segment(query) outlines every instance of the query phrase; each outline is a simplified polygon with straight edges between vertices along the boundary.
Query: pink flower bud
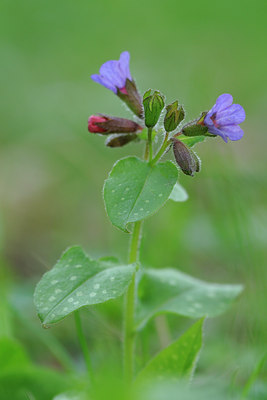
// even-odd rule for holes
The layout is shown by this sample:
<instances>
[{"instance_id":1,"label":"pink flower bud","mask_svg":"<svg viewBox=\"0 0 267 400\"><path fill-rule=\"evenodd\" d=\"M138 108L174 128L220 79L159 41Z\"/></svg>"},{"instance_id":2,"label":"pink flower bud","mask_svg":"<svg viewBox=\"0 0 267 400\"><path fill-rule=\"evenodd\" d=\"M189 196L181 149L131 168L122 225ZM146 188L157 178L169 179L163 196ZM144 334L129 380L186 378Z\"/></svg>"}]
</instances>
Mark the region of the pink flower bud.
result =
<instances>
[{"instance_id":1,"label":"pink flower bud","mask_svg":"<svg viewBox=\"0 0 267 400\"><path fill-rule=\"evenodd\" d=\"M88 124L88 128L89 132L94 133L105 133L105 129L101 128L102 127L97 124L105 122L107 119L108 118L101 116L97 116L93 115L89 117Z\"/></svg>"},{"instance_id":2,"label":"pink flower bud","mask_svg":"<svg viewBox=\"0 0 267 400\"><path fill-rule=\"evenodd\" d=\"M133 121L123 118L114 117L101 114L97 116L91 116L88 121L88 130L93 133L107 134L116 133L135 133L144 129L140 125Z\"/></svg>"}]
</instances>

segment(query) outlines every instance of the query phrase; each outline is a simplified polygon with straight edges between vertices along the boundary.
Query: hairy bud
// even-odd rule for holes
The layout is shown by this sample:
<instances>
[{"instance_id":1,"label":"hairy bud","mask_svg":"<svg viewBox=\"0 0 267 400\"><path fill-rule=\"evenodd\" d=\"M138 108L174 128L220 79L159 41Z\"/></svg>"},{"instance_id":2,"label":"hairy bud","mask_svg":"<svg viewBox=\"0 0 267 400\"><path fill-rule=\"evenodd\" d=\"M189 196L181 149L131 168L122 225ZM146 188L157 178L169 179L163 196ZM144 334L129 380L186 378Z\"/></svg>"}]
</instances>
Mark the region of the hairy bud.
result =
<instances>
[{"instance_id":1,"label":"hairy bud","mask_svg":"<svg viewBox=\"0 0 267 400\"><path fill-rule=\"evenodd\" d=\"M88 130L92 133L108 134L115 133L134 133L143 129L142 127L133 121L127 119L114 117L105 115L100 115L94 116L94 115L89 118L88 123Z\"/></svg>"},{"instance_id":2,"label":"hairy bud","mask_svg":"<svg viewBox=\"0 0 267 400\"><path fill-rule=\"evenodd\" d=\"M166 114L164 120L164 126L166 131L169 132L175 130L180 123L184 118L185 114L184 110L182 106L178 107L178 101L176 101L171 104L166 106Z\"/></svg>"},{"instance_id":3,"label":"hairy bud","mask_svg":"<svg viewBox=\"0 0 267 400\"><path fill-rule=\"evenodd\" d=\"M144 94L143 101L144 109L145 121L145 125L149 128L151 128L155 126L158 121L159 118L162 110L164 106L164 98L160 93L159 91L154 91L153 94L151 89Z\"/></svg>"},{"instance_id":4,"label":"hairy bud","mask_svg":"<svg viewBox=\"0 0 267 400\"><path fill-rule=\"evenodd\" d=\"M182 142L175 138L172 139L173 143L173 149L175 158L178 165L181 169L186 175L194 176L195 173L200 171L200 160L196 154Z\"/></svg>"},{"instance_id":5,"label":"hairy bud","mask_svg":"<svg viewBox=\"0 0 267 400\"><path fill-rule=\"evenodd\" d=\"M137 139L138 135L133 133L134 134L115 134L108 137L105 143L106 146L111 147L121 147Z\"/></svg>"}]
</instances>

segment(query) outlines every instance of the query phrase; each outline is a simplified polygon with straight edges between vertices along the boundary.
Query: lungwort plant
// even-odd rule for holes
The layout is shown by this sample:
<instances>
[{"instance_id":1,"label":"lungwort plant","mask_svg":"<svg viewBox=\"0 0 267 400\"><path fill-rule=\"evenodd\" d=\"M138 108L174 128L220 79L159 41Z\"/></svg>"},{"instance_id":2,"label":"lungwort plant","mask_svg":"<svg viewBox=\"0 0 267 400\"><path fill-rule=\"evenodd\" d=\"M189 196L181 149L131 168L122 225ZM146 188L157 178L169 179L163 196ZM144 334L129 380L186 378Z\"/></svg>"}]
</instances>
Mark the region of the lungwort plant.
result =
<instances>
[{"instance_id":1,"label":"lungwort plant","mask_svg":"<svg viewBox=\"0 0 267 400\"><path fill-rule=\"evenodd\" d=\"M157 90L147 90L142 98L132 77L129 67L129 52L123 52L118 61L109 61L103 64L98 75L92 75L92 79L110 90L124 102L135 115L135 121L103 114L90 116L88 123L88 130L93 133L106 136L106 145L110 147L120 147L134 141L144 145L144 159L132 156L126 157L116 162L105 181L103 193L107 215L114 226L129 235L130 246L127 265L123 265L111 259L93 259L77 245L66 250L53 268L43 276L36 288L34 298L38 314L43 326L50 326L61 321L74 312L78 335L92 381L94 373L82 327L79 311L82 307L88 307L124 296L123 327L123 349L122 353L125 382L130 383L151 380L155 381L170 378L175 380L188 379L192 376L202 344L202 336L204 319L216 316L226 311L242 290L242 285L214 284L196 279L173 268L154 269L142 267L139 258L139 249L145 220L153 215L170 200L178 202L186 201L188 196L184 188L178 183L179 173L193 176L200 171L201 163L195 151L195 145L219 136L225 141L242 139L243 132L239 125L245 118L245 112L239 104L232 104L234 98L229 94L223 94L218 97L214 106L193 121L184 125L185 111L182 105L177 101L167 105L164 96ZM151 319L163 313L171 313L178 316L183 316L197 321L180 337L161 351L138 371L136 367L135 343L137 336ZM173 156L176 163L166 159L166 155Z\"/></svg>"}]
</instances>

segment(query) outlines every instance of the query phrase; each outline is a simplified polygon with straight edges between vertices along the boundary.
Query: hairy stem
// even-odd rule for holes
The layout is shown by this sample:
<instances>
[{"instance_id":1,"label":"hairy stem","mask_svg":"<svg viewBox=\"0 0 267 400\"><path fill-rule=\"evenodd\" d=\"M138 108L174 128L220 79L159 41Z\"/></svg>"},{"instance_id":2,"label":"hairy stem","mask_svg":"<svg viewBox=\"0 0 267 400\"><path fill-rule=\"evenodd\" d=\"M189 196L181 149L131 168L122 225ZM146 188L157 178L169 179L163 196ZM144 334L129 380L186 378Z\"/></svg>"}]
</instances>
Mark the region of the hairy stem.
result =
<instances>
[{"instance_id":1,"label":"hairy stem","mask_svg":"<svg viewBox=\"0 0 267 400\"><path fill-rule=\"evenodd\" d=\"M151 162L152 165L154 165L162 156L166 150L169 145L170 145L169 134L170 133L166 132L164 140L161 147L160 148L158 152L154 158Z\"/></svg>"},{"instance_id":2,"label":"hairy stem","mask_svg":"<svg viewBox=\"0 0 267 400\"><path fill-rule=\"evenodd\" d=\"M83 353L83 354L87 369L87 371L91 381L93 381L93 373L90 356L89 351L84 333L82 328L82 324L80 314L78 310L74 312L75 323L77 332L78 339Z\"/></svg>"},{"instance_id":3,"label":"hairy stem","mask_svg":"<svg viewBox=\"0 0 267 400\"><path fill-rule=\"evenodd\" d=\"M134 320L135 307L136 295L136 273L135 273L129 286L125 297L124 320L124 369L125 379L128 384L132 381L134 369L134 349L135 343ZM134 227L131 239L130 245L128 263L137 263L139 260L139 248L141 237L142 225L142 221L137 221L134 225Z\"/></svg>"},{"instance_id":4,"label":"hairy stem","mask_svg":"<svg viewBox=\"0 0 267 400\"><path fill-rule=\"evenodd\" d=\"M152 128L148 128L148 142L149 154L149 158L148 156L149 161L151 161L153 157L153 153L152 138Z\"/></svg>"}]
</instances>

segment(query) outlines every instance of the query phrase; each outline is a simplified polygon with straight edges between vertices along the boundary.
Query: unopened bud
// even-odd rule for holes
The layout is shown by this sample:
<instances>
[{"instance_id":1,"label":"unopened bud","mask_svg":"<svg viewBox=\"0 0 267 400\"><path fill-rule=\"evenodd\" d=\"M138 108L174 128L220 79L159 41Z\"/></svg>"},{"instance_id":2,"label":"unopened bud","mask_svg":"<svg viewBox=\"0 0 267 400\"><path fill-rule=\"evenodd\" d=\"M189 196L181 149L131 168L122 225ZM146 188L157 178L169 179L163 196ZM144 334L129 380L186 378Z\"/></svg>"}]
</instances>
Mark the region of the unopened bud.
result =
<instances>
[{"instance_id":1,"label":"unopened bud","mask_svg":"<svg viewBox=\"0 0 267 400\"><path fill-rule=\"evenodd\" d=\"M143 118L143 113L142 100L140 95L137 89L136 85L134 81L127 78L126 80L125 87L122 88L124 89L117 89L117 94L120 99L125 102L130 109L140 118Z\"/></svg>"},{"instance_id":2,"label":"unopened bud","mask_svg":"<svg viewBox=\"0 0 267 400\"><path fill-rule=\"evenodd\" d=\"M102 123L106 122L106 118L101 116L97 116L93 115L94 116L90 116L88 120L88 128L89 132L94 133L105 133L105 129L101 128L102 127L98 125L101 123Z\"/></svg>"},{"instance_id":3,"label":"unopened bud","mask_svg":"<svg viewBox=\"0 0 267 400\"><path fill-rule=\"evenodd\" d=\"M171 104L166 106L166 114L164 120L164 126L166 131L169 132L175 130L180 123L184 118L185 115L184 110L182 106L178 107L178 101L176 101Z\"/></svg>"},{"instance_id":4,"label":"unopened bud","mask_svg":"<svg viewBox=\"0 0 267 400\"><path fill-rule=\"evenodd\" d=\"M159 118L162 110L164 106L164 98L159 91L154 91L153 94L151 89L144 94L143 101L144 109L145 121L145 125L149 128L151 128L155 126L158 121Z\"/></svg>"},{"instance_id":5,"label":"unopened bud","mask_svg":"<svg viewBox=\"0 0 267 400\"><path fill-rule=\"evenodd\" d=\"M108 137L105 143L106 146L111 147L121 147L137 139L138 135L134 133L132 134L115 134Z\"/></svg>"},{"instance_id":6,"label":"unopened bud","mask_svg":"<svg viewBox=\"0 0 267 400\"><path fill-rule=\"evenodd\" d=\"M184 144L182 142L175 138L172 139L173 143L173 149L175 158L178 165L181 169L186 175L194 176L195 173L200 171L200 160L196 154L189 148Z\"/></svg>"},{"instance_id":7,"label":"unopened bud","mask_svg":"<svg viewBox=\"0 0 267 400\"><path fill-rule=\"evenodd\" d=\"M134 133L143 129L142 127L133 121L127 119L114 117L105 115L100 115L94 116L94 115L89 118L88 123L88 130L93 133L107 134L116 133Z\"/></svg>"}]
</instances>

